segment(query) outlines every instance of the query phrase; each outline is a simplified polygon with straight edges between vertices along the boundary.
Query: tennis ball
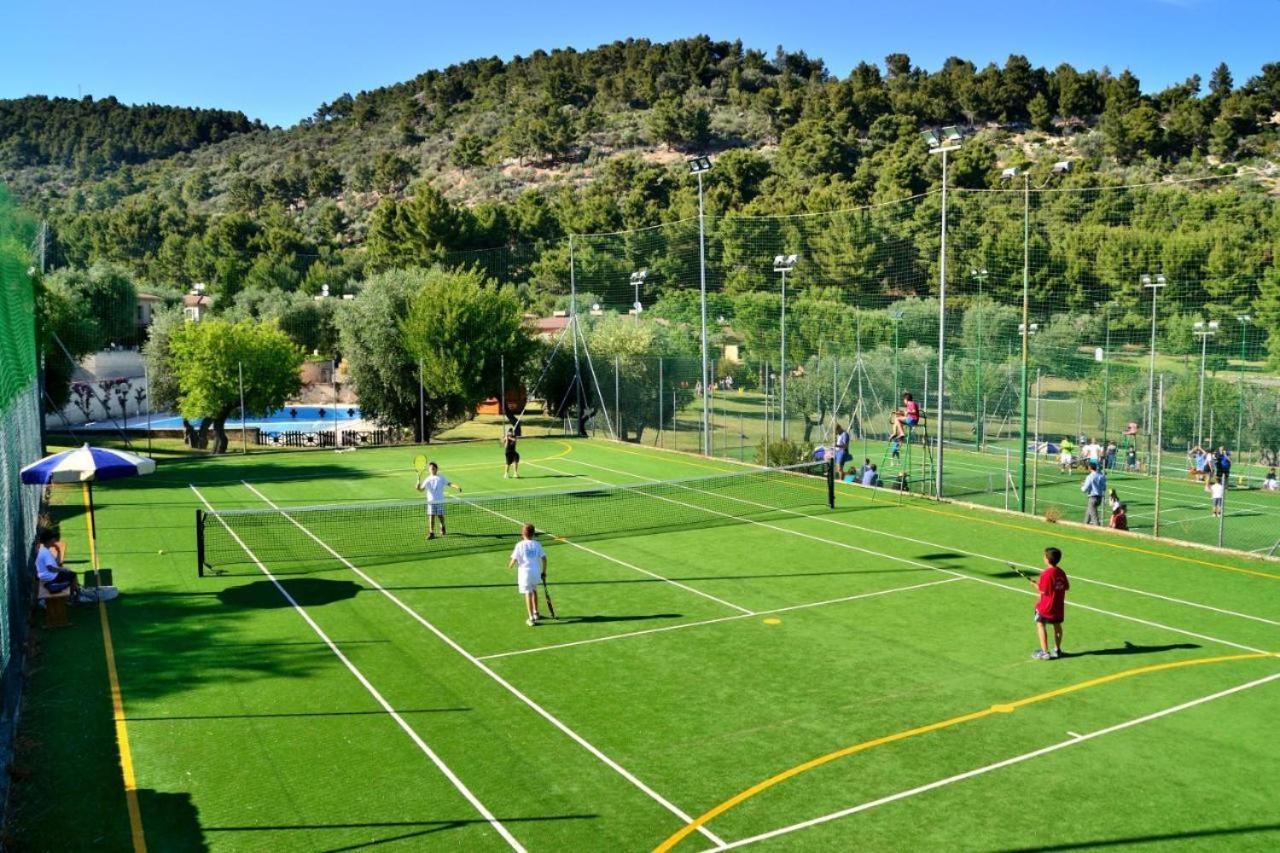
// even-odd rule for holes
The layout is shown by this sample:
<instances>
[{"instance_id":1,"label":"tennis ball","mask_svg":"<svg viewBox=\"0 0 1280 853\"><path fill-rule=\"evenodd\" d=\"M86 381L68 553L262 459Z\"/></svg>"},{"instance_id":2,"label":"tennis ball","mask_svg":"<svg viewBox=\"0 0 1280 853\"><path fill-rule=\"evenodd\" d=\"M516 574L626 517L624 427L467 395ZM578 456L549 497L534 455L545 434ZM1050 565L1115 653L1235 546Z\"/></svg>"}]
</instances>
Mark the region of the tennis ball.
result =
<instances>
[{"instance_id":1,"label":"tennis ball","mask_svg":"<svg viewBox=\"0 0 1280 853\"><path fill-rule=\"evenodd\" d=\"M163 549L159 549L157 553L160 555L163 555L167 552Z\"/></svg>"}]
</instances>

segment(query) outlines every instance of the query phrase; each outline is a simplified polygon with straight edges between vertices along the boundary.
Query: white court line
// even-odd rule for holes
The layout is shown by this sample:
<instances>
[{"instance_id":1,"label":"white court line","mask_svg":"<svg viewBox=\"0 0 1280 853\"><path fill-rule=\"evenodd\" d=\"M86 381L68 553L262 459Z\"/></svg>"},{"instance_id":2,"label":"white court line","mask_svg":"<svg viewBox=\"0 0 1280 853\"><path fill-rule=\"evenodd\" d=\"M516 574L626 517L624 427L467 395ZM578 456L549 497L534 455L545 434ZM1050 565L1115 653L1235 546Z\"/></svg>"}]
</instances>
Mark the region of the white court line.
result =
<instances>
[{"instance_id":1,"label":"white court line","mask_svg":"<svg viewBox=\"0 0 1280 853\"><path fill-rule=\"evenodd\" d=\"M715 515L737 518L741 521L807 539L909 565L925 568L953 576L967 578L976 582L1014 593L1035 596L1034 591L1017 589L995 581L850 544L747 518L743 518L670 498L646 493L640 493L657 500L667 501ZM1080 603L1073 603L1071 607L1090 611L1247 651L1270 654L1264 650L1207 635ZM773 510L791 513L804 518L829 521L846 526L837 521L768 505L760 505ZM638 475L572 459L577 464L634 477ZM597 483L635 491L628 486L593 480Z\"/></svg>"},{"instance_id":2,"label":"white court line","mask_svg":"<svg viewBox=\"0 0 1280 853\"><path fill-rule=\"evenodd\" d=\"M1105 728L1073 737L1055 744L923 785L812 819L711 848L716 851L733 849L812 827L907 798L1026 761L1109 734L1123 730L1280 679L1280 672Z\"/></svg>"},{"instance_id":3,"label":"white court line","mask_svg":"<svg viewBox=\"0 0 1280 853\"><path fill-rule=\"evenodd\" d=\"M945 584L968 579L960 577L950 577L942 580L930 582L790 606L748 614L711 619L616 634L594 638L479 656L478 660L488 660L598 643L701 626L745 619L754 616L763 616L831 605Z\"/></svg>"},{"instance_id":4,"label":"white court line","mask_svg":"<svg viewBox=\"0 0 1280 853\"><path fill-rule=\"evenodd\" d=\"M721 498L824 522L881 536L952 551L972 557L1005 564L1012 562L993 556L891 532L866 527L848 522L761 503L727 495L720 495L685 484L675 483L685 490ZM1262 617L1177 598L1089 578L1072 571L1071 579L1182 605L1280 627L1280 622ZM630 473L576 460L572 460L577 464L627 476L640 477ZM1020 567L1038 571L1039 569L1028 564L1014 563Z\"/></svg>"},{"instance_id":5,"label":"white court line","mask_svg":"<svg viewBox=\"0 0 1280 853\"><path fill-rule=\"evenodd\" d=\"M969 556L999 563L1011 562L997 557L904 535L866 527L848 522L761 503L727 495L719 495L685 484L676 484L691 492L709 495L824 522L881 536L952 551ZM1089 578L1072 571L1071 579L1196 608L1280 627L1280 622L1258 616L1221 608ZM576 464L633 477L640 476L623 471L574 460ZM1033 565L1017 563L1020 567L1039 571Z\"/></svg>"},{"instance_id":6,"label":"white court line","mask_svg":"<svg viewBox=\"0 0 1280 853\"><path fill-rule=\"evenodd\" d=\"M663 797L615 761L609 757L465 649L417 612L309 530L248 482L242 481L245 486L358 576L389 599L403 611L567 736L685 823L692 822L693 818ZM715 844L724 844L723 840L701 826L698 830Z\"/></svg>"},{"instance_id":7,"label":"white court line","mask_svg":"<svg viewBox=\"0 0 1280 853\"><path fill-rule=\"evenodd\" d=\"M558 536L552 531L541 529L540 533L597 557L659 580L737 611L747 616L756 615L753 611L692 587L586 546L562 536ZM483 510L499 518L510 522L517 527L521 526L521 521L485 506L464 500L463 502L477 509ZM592 482L601 482L588 477L583 478Z\"/></svg>"},{"instance_id":8,"label":"white court line","mask_svg":"<svg viewBox=\"0 0 1280 853\"><path fill-rule=\"evenodd\" d=\"M514 837L402 717L283 586L235 532L226 524L225 520L219 519L229 534L254 562L260 570L302 618L373 697L376 701L465 798L501 836L513 850L524 852L525 848ZM194 485L189 487L211 513L215 509Z\"/></svg>"}]
</instances>

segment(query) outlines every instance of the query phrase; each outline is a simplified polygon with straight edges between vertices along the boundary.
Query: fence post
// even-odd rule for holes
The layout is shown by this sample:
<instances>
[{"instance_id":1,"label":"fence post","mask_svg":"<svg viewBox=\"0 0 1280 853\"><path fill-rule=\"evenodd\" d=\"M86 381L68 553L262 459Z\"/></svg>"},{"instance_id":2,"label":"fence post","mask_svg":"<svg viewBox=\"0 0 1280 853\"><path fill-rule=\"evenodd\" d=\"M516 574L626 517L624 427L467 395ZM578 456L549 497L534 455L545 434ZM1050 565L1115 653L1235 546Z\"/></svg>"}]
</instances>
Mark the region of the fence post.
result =
<instances>
[{"instance_id":1,"label":"fence post","mask_svg":"<svg viewBox=\"0 0 1280 853\"><path fill-rule=\"evenodd\" d=\"M1009 488L1011 481L1010 458L1009 450L1007 447L1005 450L1006 459L1005 470L1005 507L1006 512L1009 508Z\"/></svg>"},{"instance_id":2,"label":"fence post","mask_svg":"<svg viewBox=\"0 0 1280 853\"><path fill-rule=\"evenodd\" d=\"M238 372L239 390L241 419L242 455L247 455L246 419L242 362L237 362Z\"/></svg>"},{"instance_id":3,"label":"fence post","mask_svg":"<svg viewBox=\"0 0 1280 853\"><path fill-rule=\"evenodd\" d=\"M1160 507L1162 476L1163 415L1164 410L1163 383L1164 378L1162 373L1159 380L1157 418L1157 430L1155 454L1155 476L1153 532L1153 536L1158 537L1160 524Z\"/></svg>"},{"instance_id":4,"label":"fence post","mask_svg":"<svg viewBox=\"0 0 1280 853\"><path fill-rule=\"evenodd\" d=\"M1041 392L1041 370L1037 367L1035 389L1035 423L1034 427L1036 452L1034 458L1032 485L1032 515L1038 514L1038 470L1040 455L1040 414Z\"/></svg>"},{"instance_id":5,"label":"fence post","mask_svg":"<svg viewBox=\"0 0 1280 853\"><path fill-rule=\"evenodd\" d=\"M658 377L659 381L658 396L658 437L657 442L658 446L662 446L664 427L664 408L663 393L664 391L663 360L660 356L658 360Z\"/></svg>"},{"instance_id":6,"label":"fence post","mask_svg":"<svg viewBox=\"0 0 1280 853\"><path fill-rule=\"evenodd\" d=\"M615 354L615 421L617 425L615 429L615 438L620 441L625 437L621 422L620 413L620 357Z\"/></svg>"}]
</instances>

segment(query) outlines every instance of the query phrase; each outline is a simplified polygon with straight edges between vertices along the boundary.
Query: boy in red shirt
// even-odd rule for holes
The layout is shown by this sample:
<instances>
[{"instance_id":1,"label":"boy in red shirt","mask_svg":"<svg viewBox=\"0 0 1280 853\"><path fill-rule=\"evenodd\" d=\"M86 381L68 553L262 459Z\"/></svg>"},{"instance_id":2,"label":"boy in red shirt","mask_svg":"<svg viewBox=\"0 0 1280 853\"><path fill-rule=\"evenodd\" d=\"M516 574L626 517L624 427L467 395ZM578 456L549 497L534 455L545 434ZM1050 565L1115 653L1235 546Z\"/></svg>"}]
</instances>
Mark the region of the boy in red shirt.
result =
<instances>
[{"instance_id":1,"label":"boy in red shirt","mask_svg":"<svg viewBox=\"0 0 1280 853\"><path fill-rule=\"evenodd\" d=\"M1040 594L1035 607L1035 619L1040 647L1032 656L1037 660L1057 659L1062 653L1061 647L1066 593L1069 589L1069 582L1065 573L1059 566L1062 554L1058 548L1050 547L1044 551L1046 566L1035 584ZM1046 625L1054 625L1054 650L1049 652Z\"/></svg>"}]
</instances>

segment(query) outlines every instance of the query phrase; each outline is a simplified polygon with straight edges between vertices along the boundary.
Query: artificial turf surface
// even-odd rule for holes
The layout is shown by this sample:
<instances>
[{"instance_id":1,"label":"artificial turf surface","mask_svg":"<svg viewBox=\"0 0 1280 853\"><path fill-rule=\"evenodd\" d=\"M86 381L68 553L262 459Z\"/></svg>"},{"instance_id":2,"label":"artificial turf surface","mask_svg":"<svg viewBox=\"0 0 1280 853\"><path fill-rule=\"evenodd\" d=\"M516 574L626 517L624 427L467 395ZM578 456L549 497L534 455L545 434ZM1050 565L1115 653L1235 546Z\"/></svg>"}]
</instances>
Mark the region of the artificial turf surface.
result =
<instances>
[{"instance_id":1,"label":"artificial turf surface","mask_svg":"<svg viewBox=\"0 0 1280 853\"><path fill-rule=\"evenodd\" d=\"M528 628L506 561L508 548L427 559L414 556L345 560L342 540L379 531L330 529L290 559L224 566L225 575L195 576L194 510L412 498L414 447L205 459L162 465L156 475L97 489L100 553L123 593L108 609L142 831L149 849L504 849L655 849L694 818L754 789L672 846L698 850L781 831L758 842L785 849L1031 848L1178 842L1203 847L1273 849L1280 840L1280 754L1274 718L1280 683L1280 564L842 485L834 511L820 503L724 524L734 501L693 484L665 495L663 513L679 506L691 522L664 534L618 535L570 544L547 539L558 620ZM130 849L130 827L97 607L77 607L69 629L41 631L25 702L11 836L27 849ZM696 477L741 466L610 442L526 440L521 480L503 481L497 443L439 446L429 451L468 497ZM1071 582L1063 660L1034 662L1031 589L1005 563L1036 569L1048 544L1060 546ZM78 492L59 490L57 513L81 571L86 551Z\"/></svg>"}]
</instances>

